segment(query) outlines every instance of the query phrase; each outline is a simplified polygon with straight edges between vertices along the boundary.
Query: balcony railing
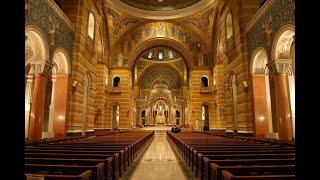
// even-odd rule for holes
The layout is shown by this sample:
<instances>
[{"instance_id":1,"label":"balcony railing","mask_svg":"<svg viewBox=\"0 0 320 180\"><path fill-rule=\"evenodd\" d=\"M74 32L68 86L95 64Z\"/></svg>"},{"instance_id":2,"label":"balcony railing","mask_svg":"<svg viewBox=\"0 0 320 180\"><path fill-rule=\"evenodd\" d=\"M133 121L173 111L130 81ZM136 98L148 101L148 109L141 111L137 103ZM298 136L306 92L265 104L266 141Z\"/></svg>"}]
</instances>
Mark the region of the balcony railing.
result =
<instances>
[{"instance_id":1,"label":"balcony railing","mask_svg":"<svg viewBox=\"0 0 320 180\"><path fill-rule=\"evenodd\" d=\"M210 87L201 87L200 92L201 93L212 93L212 88Z\"/></svg>"},{"instance_id":2,"label":"balcony railing","mask_svg":"<svg viewBox=\"0 0 320 180\"><path fill-rule=\"evenodd\" d=\"M106 86L105 93L121 93L121 87L118 87Z\"/></svg>"}]
</instances>

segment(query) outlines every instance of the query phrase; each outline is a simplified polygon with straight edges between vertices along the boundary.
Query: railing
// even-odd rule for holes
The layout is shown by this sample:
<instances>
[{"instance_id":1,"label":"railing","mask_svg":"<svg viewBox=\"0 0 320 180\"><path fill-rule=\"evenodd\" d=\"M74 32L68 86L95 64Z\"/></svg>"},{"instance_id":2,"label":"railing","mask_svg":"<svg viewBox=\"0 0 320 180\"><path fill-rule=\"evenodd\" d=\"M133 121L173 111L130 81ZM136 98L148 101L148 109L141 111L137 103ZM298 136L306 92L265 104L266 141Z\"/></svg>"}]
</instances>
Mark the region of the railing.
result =
<instances>
[{"instance_id":1,"label":"railing","mask_svg":"<svg viewBox=\"0 0 320 180\"><path fill-rule=\"evenodd\" d=\"M212 93L212 91L213 91L211 87L201 87L200 92L201 93Z\"/></svg>"},{"instance_id":2,"label":"railing","mask_svg":"<svg viewBox=\"0 0 320 180\"><path fill-rule=\"evenodd\" d=\"M118 87L106 86L105 93L121 93L121 87Z\"/></svg>"}]
</instances>

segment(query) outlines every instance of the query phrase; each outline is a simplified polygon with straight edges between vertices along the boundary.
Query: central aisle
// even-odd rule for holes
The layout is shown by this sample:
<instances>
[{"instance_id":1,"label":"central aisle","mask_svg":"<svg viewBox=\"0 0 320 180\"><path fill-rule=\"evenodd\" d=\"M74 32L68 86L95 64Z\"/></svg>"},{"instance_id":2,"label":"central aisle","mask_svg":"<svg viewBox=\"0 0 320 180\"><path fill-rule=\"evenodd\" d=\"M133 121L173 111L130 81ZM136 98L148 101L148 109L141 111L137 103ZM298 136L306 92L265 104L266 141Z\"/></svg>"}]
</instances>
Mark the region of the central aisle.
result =
<instances>
[{"instance_id":1,"label":"central aisle","mask_svg":"<svg viewBox=\"0 0 320 180\"><path fill-rule=\"evenodd\" d=\"M171 148L165 134L155 134L155 137L146 152L131 178L131 180L169 180L184 180L186 179L180 167L172 149Z\"/></svg>"}]
</instances>

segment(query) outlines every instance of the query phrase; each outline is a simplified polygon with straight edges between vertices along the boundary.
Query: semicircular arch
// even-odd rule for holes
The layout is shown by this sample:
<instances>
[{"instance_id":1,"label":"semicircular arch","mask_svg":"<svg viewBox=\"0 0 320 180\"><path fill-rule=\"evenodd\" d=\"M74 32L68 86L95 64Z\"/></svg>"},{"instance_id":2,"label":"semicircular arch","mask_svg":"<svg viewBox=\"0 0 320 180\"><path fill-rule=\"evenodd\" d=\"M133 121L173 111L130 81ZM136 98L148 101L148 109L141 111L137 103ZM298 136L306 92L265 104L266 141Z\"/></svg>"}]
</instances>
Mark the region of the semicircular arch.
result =
<instances>
[{"instance_id":1,"label":"semicircular arch","mask_svg":"<svg viewBox=\"0 0 320 180\"><path fill-rule=\"evenodd\" d=\"M162 69L166 70L172 74L177 78L178 82L184 82L183 79L183 78L180 74L176 69L169 65L163 64L153 64L149 66L142 72L143 73L139 76L137 84L138 83L139 87L140 85L140 88L143 83L144 78L154 71L156 71L158 69ZM156 79L154 79L150 85L152 86L154 83ZM172 85L167 81L168 84L171 89ZM179 84L180 86L183 84Z\"/></svg>"},{"instance_id":2,"label":"semicircular arch","mask_svg":"<svg viewBox=\"0 0 320 180\"><path fill-rule=\"evenodd\" d=\"M28 25L25 29L25 35L27 39L32 47L34 56L31 58L26 62L25 61L25 65L27 64L33 59L44 61L49 61L49 46L44 34L41 29L33 25Z\"/></svg>"},{"instance_id":3,"label":"semicircular arch","mask_svg":"<svg viewBox=\"0 0 320 180\"><path fill-rule=\"evenodd\" d=\"M259 47L255 49L252 54L250 64L250 75L264 74L265 70L266 63L268 63L268 55L266 49L262 47Z\"/></svg>"},{"instance_id":4,"label":"semicircular arch","mask_svg":"<svg viewBox=\"0 0 320 180\"><path fill-rule=\"evenodd\" d=\"M71 65L70 58L67 52L64 48L59 47L59 48L56 49L53 55L53 59L52 62L54 62L57 66L58 71L57 74L66 74L70 75L71 73Z\"/></svg>"},{"instance_id":5,"label":"semicircular arch","mask_svg":"<svg viewBox=\"0 0 320 180\"><path fill-rule=\"evenodd\" d=\"M284 40L288 38L284 37L285 36L289 36L287 37L293 38L293 37L295 33L295 26L291 24L287 24L283 26L277 32L272 44L271 55L271 60L282 58L278 55L282 52L279 52L279 45L282 43L285 47L286 43L286 40ZM290 50L291 44L287 44L288 47L282 48L283 49L290 49L285 52L285 53L289 55L290 55ZM286 50L282 50L284 51ZM281 42L282 41L284 42Z\"/></svg>"}]
</instances>

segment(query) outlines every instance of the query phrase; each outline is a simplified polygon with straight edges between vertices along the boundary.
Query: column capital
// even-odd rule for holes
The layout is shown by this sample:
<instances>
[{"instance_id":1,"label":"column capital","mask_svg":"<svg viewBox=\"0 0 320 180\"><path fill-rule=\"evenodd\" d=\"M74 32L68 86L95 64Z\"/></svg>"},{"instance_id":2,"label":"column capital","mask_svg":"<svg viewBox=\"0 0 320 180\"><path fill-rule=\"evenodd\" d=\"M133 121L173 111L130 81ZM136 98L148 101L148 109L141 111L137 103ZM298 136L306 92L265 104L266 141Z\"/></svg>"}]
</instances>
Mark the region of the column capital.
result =
<instances>
[{"instance_id":1,"label":"column capital","mask_svg":"<svg viewBox=\"0 0 320 180\"><path fill-rule=\"evenodd\" d=\"M276 59L272 61L266 64L266 65L273 74L287 74L288 72L288 70L292 62L292 60L290 59Z\"/></svg>"},{"instance_id":2,"label":"column capital","mask_svg":"<svg viewBox=\"0 0 320 180\"><path fill-rule=\"evenodd\" d=\"M33 60L30 62L31 68L31 72L35 74L45 74L49 72L54 65L54 64L48 61L38 60Z\"/></svg>"}]
</instances>

